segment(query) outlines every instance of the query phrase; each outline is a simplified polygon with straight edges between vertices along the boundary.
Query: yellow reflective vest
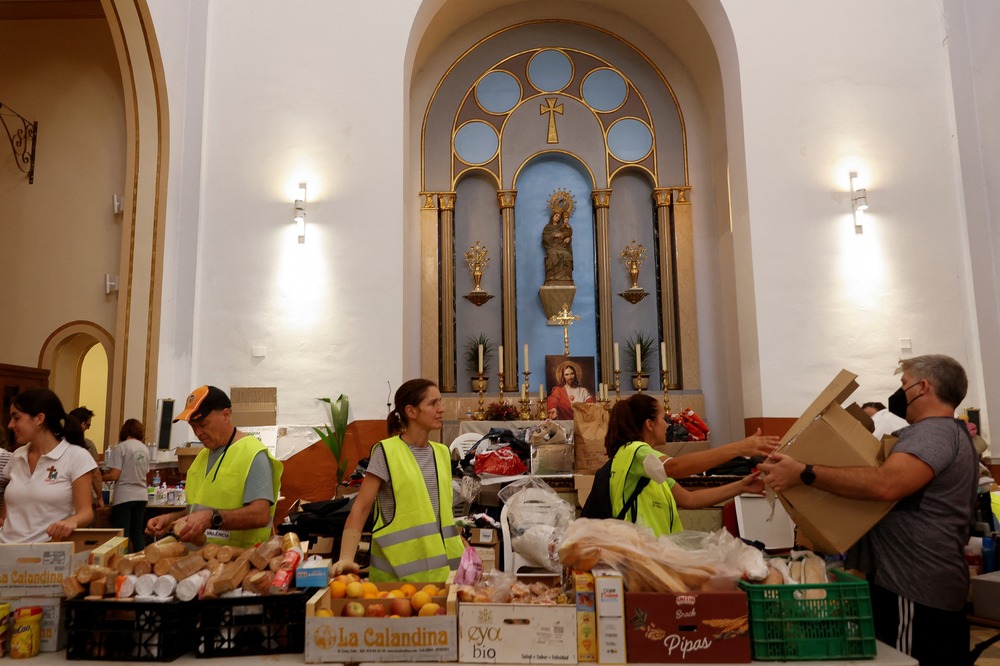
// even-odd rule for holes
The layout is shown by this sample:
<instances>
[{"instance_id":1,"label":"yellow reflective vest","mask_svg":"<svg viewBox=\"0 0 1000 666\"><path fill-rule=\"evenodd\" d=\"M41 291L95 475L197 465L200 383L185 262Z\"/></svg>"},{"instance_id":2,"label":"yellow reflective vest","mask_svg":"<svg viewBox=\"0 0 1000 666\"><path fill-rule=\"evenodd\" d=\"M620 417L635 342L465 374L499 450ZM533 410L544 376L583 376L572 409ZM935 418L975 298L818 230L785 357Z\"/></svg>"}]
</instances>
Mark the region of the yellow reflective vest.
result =
<instances>
[{"instance_id":1,"label":"yellow reflective vest","mask_svg":"<svg viewBox=\"0 0 1000 666\"><path fill-rule=\"evenodd\" d=\"M683 527L678 513L675 499L672 494L668 481L663 483L650 482L639 494L637 500L637 517L636 524L648 527L658 536L682 531ZM637 454L642 447L652 448L642 441L629 443L616 451L611 470L610 490L612 506L612 515L617 516L635 488L639 477L627 474ZM652 450L648 455L657 455Z\"/></svg>"},{"instance_id":2,"label":"yellow reflective vest","mask_svg":"<svg viewBox=\"0 0 1000 666\"><path fill-rule=\"evenodd\" d=\"M206 469L210 449L205 449L197 455L188 472L186 484L186 496L189 506L198 504L221 510L242 508L246 480L253 460L260 451L268 451L256 437L246 436L232 443L211 469ZM229 530L229 539L208 535L207 542L247 548L271 538L272 528L270 524L264 527L245 530ZM268 453L271 463L274 495L276 503L279 492L283 464ZM269 507L272 520L275 512L275 503Z\"/></svg>"},{"instance_id":3,"label":"yellow reflective vest","mask_svg":"<svg viewBox=\"0 0 1000 666\"><path fill-rule=\"evenodd\" d=\"M440 521L435 516L424 479L417 462L405 441L398 436L380 441L386 456L395 502L394 515L389 523L384 522L380 509L376 505L376 520L372 534L372 546L369 578L373 581L437 582L446 580L450 571L458 567L464 548L454 522L452 496L451 459L449 449L440 443L432 442L438 485Z\"/></svg>"}]
</instances>

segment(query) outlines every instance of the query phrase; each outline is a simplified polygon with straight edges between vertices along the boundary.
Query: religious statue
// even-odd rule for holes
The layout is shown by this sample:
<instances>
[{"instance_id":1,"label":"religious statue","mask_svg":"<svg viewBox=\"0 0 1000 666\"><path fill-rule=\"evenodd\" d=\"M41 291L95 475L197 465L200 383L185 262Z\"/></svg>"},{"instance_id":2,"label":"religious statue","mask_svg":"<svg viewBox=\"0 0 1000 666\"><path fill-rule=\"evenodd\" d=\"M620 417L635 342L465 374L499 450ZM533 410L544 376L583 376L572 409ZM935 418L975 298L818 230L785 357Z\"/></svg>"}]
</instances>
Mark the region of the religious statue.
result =
<instances>
[{"instance_id":1,"label":"religious statue","mask_svg":"<svg viewBox=\"0 0 1000 666\"><path fill-rule=\"evenodd\" d=\"M572 195L567 191L561 190L553 193L549 200L550 217L542 232L542 245L545 252L544 268L545 272L545 285L573 285L573 252L572 243L573 229L570 225L573 203Z\"/></svg>"}]
</instances>

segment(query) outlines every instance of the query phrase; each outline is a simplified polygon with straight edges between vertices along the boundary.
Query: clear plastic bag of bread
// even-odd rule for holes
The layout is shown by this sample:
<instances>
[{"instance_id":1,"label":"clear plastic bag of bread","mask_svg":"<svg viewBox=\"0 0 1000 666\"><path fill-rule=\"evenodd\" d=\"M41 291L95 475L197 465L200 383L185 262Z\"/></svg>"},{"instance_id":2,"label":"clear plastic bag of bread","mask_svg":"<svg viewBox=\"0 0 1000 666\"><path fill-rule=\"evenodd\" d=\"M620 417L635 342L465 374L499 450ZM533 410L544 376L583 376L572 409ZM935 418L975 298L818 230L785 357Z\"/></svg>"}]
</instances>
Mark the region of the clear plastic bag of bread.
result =
<instances>
[{"instance_id":1,"label":"clear plastic bag of bread","mask_svg":"<svg viewBox=\"0 0 1000 666\"><path fill-rule=\"evenodd\" d=\"M612 519L598 520L581 518L573 522L562 536L559 552L560 562L565 566L586 572L599 564L611 566L622 573L626 591L675 592L734 589L740 578L763 578L768 574L762 553L722 530L710 533L691 531L657 537L649 530L626 521Z\"/></svg>"},{"instance_id":2,"label":"clear plastic bag of bread","mask_svg":"<svg viewBox=\"0 0 1000 666\"><path fill-rule=\"evenodd\" d=\"M507 528L509 533L504 537L510 539L511 549L536 566L554 570L559 569L558 548L563 534L575 517L575 509L566 501L561 499L550 486L538 477L530 476L511 483L498 493L505 505L507 513Z\"/></svg>"}]
</instances>

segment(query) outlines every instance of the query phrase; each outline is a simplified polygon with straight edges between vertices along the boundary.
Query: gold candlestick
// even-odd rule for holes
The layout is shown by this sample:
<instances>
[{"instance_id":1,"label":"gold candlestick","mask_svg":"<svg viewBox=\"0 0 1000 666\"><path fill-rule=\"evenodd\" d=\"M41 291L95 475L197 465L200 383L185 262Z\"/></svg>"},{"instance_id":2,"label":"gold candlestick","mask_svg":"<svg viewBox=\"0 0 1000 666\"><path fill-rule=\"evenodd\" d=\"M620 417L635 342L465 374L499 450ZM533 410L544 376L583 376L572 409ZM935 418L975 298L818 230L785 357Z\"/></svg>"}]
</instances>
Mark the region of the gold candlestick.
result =
<instances>
[{"instance_id":1,"label":"gold candlestick","mask_svg":"<svg viewBox=\"0 0 1000 666\"><path fill-rule=\"evenodd\" d=\"M536 420L544 420L548 417L545 411L544 402L541 400L537 400L535 404L535 409L532 417Z\"/></svg>"},{"instance_id":2,"label":"gold candlestick","mask_svg":"<svg viewBox=\"0 0 1000 666\"><path fill-rule=\"evenodd\" d=\"M621 395L620 386L621 388L620 380L621 370L614 370L614 374L615 378L614 381L616 397L615 401L617 402L621 399Z\"/></svg>"},{"instance_id":3,"label":"gold candlestick","mask_svg":"<svg viewBox=\"0 0 1000 666\"><path fill-rule=\"evenodd\" d=\"M499 402L503 404L504 396L503 398L504 386L504 372L502 366L503 361L501 358L500 361L501 367L498 373L499 379Z\"/></svg>"},{"instance_id":4,"label":"gold candlestick","mask_svg":"<svg viewBox=\"0 0 1000 666\"><path fill-rule=\"evenodd\" d=\"M474 414L474 420L485 420L484 406L484 394L486 383L485 378L480 378L477 383L478 389L478 402L479 408Z\"/></svg>"},{"instance_id":5,"label":"gold candlestick","mask_svg":"<svg viewBox=\"0 0 1000 666\"><path fill-rule=\"evenodd\" d=\"M531 401L530 398L521 398L519 401L521 407L519 413L519 418L522 420L531 420L531 414L530 405Z\"/></svg>"},{"instance_id":6,"label":"gold candlestick","mask_svg":"<svg viewBox=\"0 0 1000 666\"><path fill-rule=\"evenodd\" d=\"M670 413L668 389L668 385L669 371L665 369L661 371L661 379L663 390L663 405L665 414L669 415Z\"/></svg>"}]
</instances>

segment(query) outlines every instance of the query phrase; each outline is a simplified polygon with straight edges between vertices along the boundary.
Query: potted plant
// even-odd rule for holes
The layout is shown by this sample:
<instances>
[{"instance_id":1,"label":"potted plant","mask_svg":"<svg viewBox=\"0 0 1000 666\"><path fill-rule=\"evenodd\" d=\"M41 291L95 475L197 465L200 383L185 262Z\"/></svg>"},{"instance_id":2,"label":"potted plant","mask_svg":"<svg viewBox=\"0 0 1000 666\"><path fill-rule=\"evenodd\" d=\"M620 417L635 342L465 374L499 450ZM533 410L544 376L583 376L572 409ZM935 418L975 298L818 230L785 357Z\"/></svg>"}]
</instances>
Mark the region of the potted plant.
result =
<instances>
[{"instance_id":1,"label":"potted plant","mask_svg":"<svg viewBox=\"0 0 1000 666\"><path fill-rule=\"evenodd\" d=\"M330 424L312 428L332 453L337 465L336 477L337 481L335 490L339 488L345 475L344 460L345 451L343 446L348 420L349 397L345 394L341 394L336 400L328 398L318 398L329 406L330 414Z\"/></svg>"},{"instance_id":2,"label":"potted plant","mask_svg":"<svg viewBox=\"0 0 1000 666\"><path fill-rule=\"evenodd\" d=\"M494 346L483 332L477 336L470 337L466 343L465 358L466 368L470 376L471 387L473 392L485 391L488 387L489 377L494 350ZM482 350L482 373L480 369L480 346Z\"/></svg>"},{"instance_id":3,"label":"potted plant","mask_svg":"<svg viewBox=\"0 0 1000 666\"><path fill-rule=\"evenodd\" d=\"M656 339L637 330L626 340L624 354L626 363L625 367L633 370L632 385L637 390L646 390L649 385L649 374L652 367L653 356L656 349ZM641 366L636 364L636 350L638 346Z\"/></svg>"}]
</instances>

